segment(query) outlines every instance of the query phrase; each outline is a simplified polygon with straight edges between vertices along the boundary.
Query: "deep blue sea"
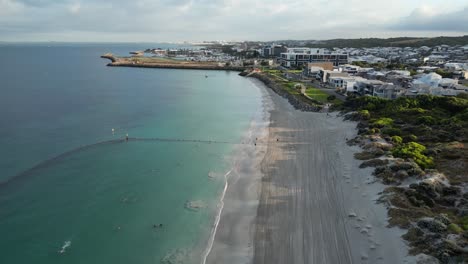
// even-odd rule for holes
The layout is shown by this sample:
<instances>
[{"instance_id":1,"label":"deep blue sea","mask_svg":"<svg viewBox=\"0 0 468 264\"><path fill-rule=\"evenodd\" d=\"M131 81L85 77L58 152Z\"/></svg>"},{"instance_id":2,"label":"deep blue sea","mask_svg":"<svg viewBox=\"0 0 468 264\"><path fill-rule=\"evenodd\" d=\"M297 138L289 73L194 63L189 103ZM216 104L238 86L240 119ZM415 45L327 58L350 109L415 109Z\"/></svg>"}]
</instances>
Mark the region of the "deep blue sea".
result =
<instances>
[{"instance_id":1,"label":"deep blue sea","mask_svg":"<svg viewBox=\"0 0 468 264\"><path fill-rule=\"evenodd\" d=\"M252 118L261 107L261 95L259 89L248 79L241 77L235 72L106 67L107 61L98 57L107 52L126 56L129 51L169 46L165 44L48 44L0 44L0 263L199 263L211 230L224 182L224 175L230 168L230 158L237 143L241 142L250 125ZM157 139L181 139L186 141L161 140ZM131 138L128 142L124 140L126 133Z\"/></svg>"}]
</instances>

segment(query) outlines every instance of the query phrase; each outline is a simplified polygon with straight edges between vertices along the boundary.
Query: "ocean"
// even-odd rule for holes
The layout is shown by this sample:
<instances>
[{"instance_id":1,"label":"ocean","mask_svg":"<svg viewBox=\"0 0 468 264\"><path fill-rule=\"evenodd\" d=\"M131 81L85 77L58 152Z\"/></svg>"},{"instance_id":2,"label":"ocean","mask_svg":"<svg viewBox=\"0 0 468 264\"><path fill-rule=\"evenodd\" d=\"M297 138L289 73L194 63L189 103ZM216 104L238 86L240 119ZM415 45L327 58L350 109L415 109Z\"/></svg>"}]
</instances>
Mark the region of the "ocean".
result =
<instances>
[{"instance_id":1,"label":"ocean","mask_svg":"<svg viewBox=\"0 0 468 264\"><path fill-rule=\"evenodd\" d=\"M253 118L261 109L261 94L259 88L247 78L239 77L237 72L106 67L107 61L98 57L108 52L125 56L130 51L146 48L170 47L166 44L64 44L58 43L32 44L0 44L0 205L0 263L200 263L212 229L225 181L224 175L230 170L236 147L245 140ZM128 143L124 138L128 134Z\"/></svg>"}]
</instances>

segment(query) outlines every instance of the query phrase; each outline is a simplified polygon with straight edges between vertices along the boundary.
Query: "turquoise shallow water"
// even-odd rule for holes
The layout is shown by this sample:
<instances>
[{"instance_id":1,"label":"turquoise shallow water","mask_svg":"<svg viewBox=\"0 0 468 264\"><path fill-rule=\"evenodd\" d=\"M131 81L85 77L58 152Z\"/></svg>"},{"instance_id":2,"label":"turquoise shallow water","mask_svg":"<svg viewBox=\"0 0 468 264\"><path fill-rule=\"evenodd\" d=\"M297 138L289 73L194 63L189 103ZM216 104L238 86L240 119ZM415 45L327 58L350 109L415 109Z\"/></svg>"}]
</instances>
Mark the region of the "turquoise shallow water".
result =
<instances>
[{"instance_id":1,"label":"turquoise shallow water","mask_svg":"<svg viewBox=\"0 0 468 264\"><path fill-rule=\"evenodd\" d=\"M127 132L131 137L146 138L169 138L240 142L255 112L260 109L260 91L247 79L240 77L236 73L122 68L105 67L106 62L97 56L108 51L119 53L141 48L136 46L72 45L9 45L0 47L0 78L2 82L0 104L0 181L4 183L0 188L0 263L159 263L165 259L169 263L199 263L212 226L219 195L224 185L223 175L229 168L228 158L236 145L198 142L118 141L95 145L60 156L63 153L84 146L115 139L122 139ZM194 201L204 207L197 211L184 208L187 201ZM63 254L58 253L67 241L71 241ZM156 229L152 225L162 223L164 228ZM218 176L213 179L207 176L211 172ZM37 164L41 166L22 174ZM59 156L46 164L41 162Z\"/></svg>"}]
</instances>

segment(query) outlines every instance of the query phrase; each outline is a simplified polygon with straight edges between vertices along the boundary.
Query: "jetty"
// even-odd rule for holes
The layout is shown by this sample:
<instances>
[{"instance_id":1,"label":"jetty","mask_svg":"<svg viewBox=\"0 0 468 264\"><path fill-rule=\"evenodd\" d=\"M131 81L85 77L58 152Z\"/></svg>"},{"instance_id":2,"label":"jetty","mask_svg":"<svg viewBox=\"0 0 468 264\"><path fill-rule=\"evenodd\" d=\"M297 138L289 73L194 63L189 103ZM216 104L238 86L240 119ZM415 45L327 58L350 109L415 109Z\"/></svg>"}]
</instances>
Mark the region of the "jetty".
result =
<instances>
[{"instance_id":1,"label":"jetty","mask_svg":"<svg viewBox=\"0 0 468 264\"><path fill-rule=\"evenodd\" d=\"M103 58L111 60L112 63L117 62L117 58L111 53L107 53L101 56L101 58Z\"/></svg>"},{"instance_id":2,"label":"jetty","mask_svg":"<svg viewBox=\"0 0 468 264\"><path fill-rule=\"evenodd\" d=\"M239 66L232 66L227 63L206 61L192 61L178 60L170 58L162 57L119 57L115 56L111 53L106 53L100 57L112 61L106 65L112 67L127 67L150 68L157 68L180 69L186 69L209 70L239 71L241 72L247 69L249 67Z\"/></svg>"}]
</instances>

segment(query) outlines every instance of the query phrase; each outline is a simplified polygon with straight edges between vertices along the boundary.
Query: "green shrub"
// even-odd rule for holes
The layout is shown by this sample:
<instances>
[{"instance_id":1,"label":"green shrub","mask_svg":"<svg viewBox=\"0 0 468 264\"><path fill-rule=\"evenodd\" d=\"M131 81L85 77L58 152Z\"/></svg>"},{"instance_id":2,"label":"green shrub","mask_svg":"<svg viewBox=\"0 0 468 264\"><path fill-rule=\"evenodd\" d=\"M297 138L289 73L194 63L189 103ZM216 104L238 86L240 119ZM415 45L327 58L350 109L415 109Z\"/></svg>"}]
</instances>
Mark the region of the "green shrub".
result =
<instances>
[{"instance_id":1,"label":"green shrub","mask_svg":"<svg viewBox=\"0 0 468 264\"><path fill-rule=\"evenodd\" d=\"M396 144L401 144L403 143L403 139L399 136L392 136L391 139L392 137L392 142Z\"/></svg>"},{"instance_id":2,"label":"green shrub","mask_svg":"<svg viewBox=\"0 0 468 264\"><path fill-rule=\"evenodd\" d=\"M384 134L390 136L401 136L402 132L401 129L397 128L389 127L390 128L386 128L382 130L382 134Z\"/></svg>"},{"instance_id":3,"label":"green shrub","mask_svg":"<svg viewBox=\"0 0 468 264\"><path fill-rule=\"evenodd\" d=\"M452 223L448 225L448 230L450 233L459 234L463 232L463 229L459 226L456 224Z\"/></svg>"},{"instance_id":4,"label":"green shrub","mask_svg":"<svg viewBox=\"0 0 468 264\"><path fill-rule=\"evenodd\" d=\"M405 144L398 146L392 150L392 152L393 156L406 159L413 159L420 167L424 169L431 168L434 166L433 158L432 157L428 157L423 154L426 149L426 147L425 146L415 142L410 142Z\"/></svg>"},{"instance_id":5,"label":"green shrub","mask_svg":"<svg viewBox=\"0 0 468 264\"><path fill-rule=\"evenodd\" d=\"M361 118L367 120L370 118L370 114L368 110L362 110L358 112Z\"/></svg>"},{"instance_id":6,"label":"green shrub","mask_svg":"<svg viewBox=\"0 0 468 264\"><path fill-rule=\"evenodd\" d=\"M468 230L468 216L464 216L466 217L462 217L460 221L460 226L463 228L461 229Z\"/></svg>"},{"instance_id":7,"label":"green shrub","mask_svg":"<svg viewBox=\"0 0 468 264\"><path fill-rule=\"evenodd\" d=\"M377 97L369 96L364 96L360 97L355 97L349 98L349 96L344 104L345 107L349 107L353 109L358 109L379 110L384 109L386 105L390 100Z\"/></svg>"},{"instance_id":8,"label":"green shrub","mask_svg":"<svg viewBox=\"0 0 468 264\"><path fill-rule=\"evenodd\" d=\"M418 137L413 134L409 134L411 135L406 135L402 136L403 140L403 142L407 143L412 142L416 142L418 139Z\"/></svg>"},{"instance_id":9,"label":"green shrub","mask_svg":"<svg viewBox=\"0 0 468 264\"><path fill-rule=\"evenodd\" d=\"M430 116L422 116L418 118L417 121L418 124L432 125L436 124L436 122L434 118Z\"/></svg>"},{"instance_id":10,"label":"green shrub","mask_svg":"<svg viewBox=\"0 0 468 264\"><path fill-rule=\"evenodd\" d=\"M399 114L403 114L412 116L416 115L423 114L427 111L421 108L406 108L402 107L398 110Z\"/></svg>"},{"instance_id":11,"label":"green shrub","mask_svg":"<svg viewBox=\"0 0 468 264\"><path fill-rule=\"evenodd\" d=\"M374 103L369 103L368 105L367 103L366 109L371 110L376 110L376 107Z\"/></svg>"},{"instance_id":12,"label":"green shrub","mask_svg":"<svg viewBox=\"0 0 468 264\"><path fill-rule=\"evenodd\" d=\"M336 99L336 96L335 95L331 95L327 97L327 101L332 101Z\"/></svg>"},{"instance_id":13,"label":"green shrub","mask_svg":"<svg viewBox=\"0 0 468 264\"><path fill-rule=\"evenodd\" d=\"M373 125L380 128L387 126L391 126L393 124L394 120L391 118L381 118L373 122Z\"/></svg>"},{"instance_id":14,"label":"green shrub","mask_svg":"<svg viewBox=\"0 0 468 264\"><path fill-rule=\"evenodd\" d=\"M467 122L468 120L468 108L466 109L462 112L455 115L454 118L457 122L463 122L461 121Z\"/></svg>"}]
</instances>

